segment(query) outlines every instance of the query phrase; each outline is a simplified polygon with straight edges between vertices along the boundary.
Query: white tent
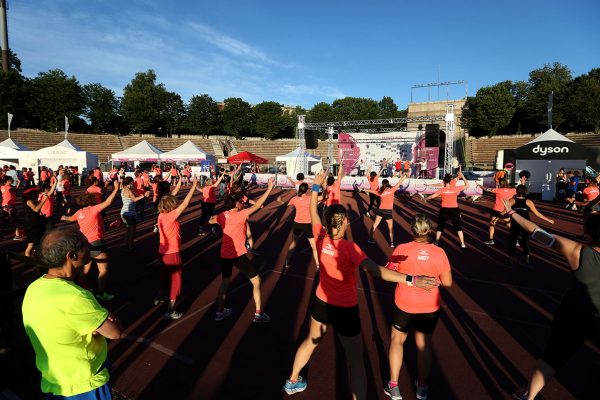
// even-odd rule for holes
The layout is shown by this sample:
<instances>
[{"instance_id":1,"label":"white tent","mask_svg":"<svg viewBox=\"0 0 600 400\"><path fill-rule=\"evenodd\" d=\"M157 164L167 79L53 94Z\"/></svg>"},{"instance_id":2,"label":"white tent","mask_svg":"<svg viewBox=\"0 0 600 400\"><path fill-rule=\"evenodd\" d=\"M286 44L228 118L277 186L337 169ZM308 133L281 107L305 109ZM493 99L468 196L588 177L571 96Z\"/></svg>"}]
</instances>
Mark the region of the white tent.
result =
<instances>
[{"instance_id":1,"label":"white tent","mask_svg":"<svg viewBox=\"0 0 600 400\"><path fill-rule=\"evenodd\" d=\"M289 176L294 177L297 173L302 171L302 162L304 158L306 164L304 170L305 171L311 171L311 168L313 165L321 163L321 159L318 157L304 150L304 157L302 157L302 149L299 147L289 153L281 156L275 157L277 162L286 162L286 174Z\"/></svg>"},{"instance_id":2,"label":"white tent","mask_svg":"<svg viewBox=\"0 0 600 400\"><path fill-rule=\"evenodd\" d=\"M160 155L164 152L157 148L145 140L131 147L120 152L114 153L111 155L112 161L120 161L124 162L131 161L148 161L152 162L159 161Z\"/></svg>"},{"instance_id":3,"label":"white tent","mask_svg":"<svg viewBox=\"0 0 600 400\"><path fill-rule=\"evenodd\" d=\"M77 167L81 174L85 169L89 171L98 166L98 155L84 151L71 143L66 139L56 145L30 152L26 157L29 165L25 166L37 169L40 166L45 166L55 170L60 165Z\"/></svg>"},{"instance_id":4,"label":"white tent","mask_svg":"<svg viewBox=\"0 0 600 400\"><path fill-rule=\"evenodd\" d=\"M204 160L209 160L214 159L214 156L208 154L204 151L188 140L183 144L175 149L162 153L160 156L161 161L177 161L196 162Z\"/></svg>"},{"instance_id":5,"label":"white tent","mask_svg":"<svg viewBox=\"0 0 600 400\"><path fill-rule=\"evenodd\" d=\"M30 149L25 146L20 144L16 142L10 138L9 138L0 143L0 163L7 164L11 164L16 166L20 168L25 167L25 159L27 154L31 153Z\"/></svg>"}]
</instances>

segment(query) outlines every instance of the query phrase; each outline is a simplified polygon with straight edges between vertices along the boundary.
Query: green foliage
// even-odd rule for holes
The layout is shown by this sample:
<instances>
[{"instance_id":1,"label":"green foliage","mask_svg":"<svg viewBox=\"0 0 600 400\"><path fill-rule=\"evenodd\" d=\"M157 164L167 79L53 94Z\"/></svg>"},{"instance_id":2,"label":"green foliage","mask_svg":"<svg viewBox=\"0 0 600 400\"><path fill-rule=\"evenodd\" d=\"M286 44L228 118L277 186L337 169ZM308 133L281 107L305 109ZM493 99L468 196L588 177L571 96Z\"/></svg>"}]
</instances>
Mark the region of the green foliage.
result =
<instances>
[{"instance_id":1,"label":"green foliage","mask_svg":"<svg viewBox=\"0 0 600 400\"><path fill-rule=\"evenodd\" d=\"M19 74L17 70L11 69L6 73L0 70L0 128L5 129L8 127L7 113L13 114L13 119L11 125L12 129L26 125L26 120L24 119L27 114L25 105L27 101L26 80Z\"/></svg>"},{"instance_id":2,"label":"green foliage","mask_svg":"<svg viewBox=\"0 0 600 400\"><path fill-rule=\"evenodd\" d=\"M254 118L254 131L260 136L269 139L273 139L280 135L281 132L285 129L286 125L281 106L278 102L266 101L257 105L253 108Z\"/></svg>"},{"instance_id":3,"label":"green foliage","mask_svg":"<svg viewBox=\"0 0 600 400\"><path fill-rule=\"evenodd\" d=\"M352 120L358 120L375 119L379 118L380 114L379 104L375 100L371 99L350 97L335 100L332 104L332 108L335 121Z\"/></svg>"},{"instance_id":4,"label":"green foliage","mask_svg":"<svg viewBox=\"0 0 600 400\"><path fill-rule=\"evenodd\" d=\"M381 99L378 104L379 110L379 118L398 118L398 108L393 99L388 96L386 96Z\"/></svg>"},{"instance_id":5,"label":"green foliage","mask_svg":"<svg viewBox=\"0 0 600 400\"><path fill-rule=\"evenodd\" d=\"M491 136L495 134L500 130L508 125L513 117L516 108L515 101L511 92L512 83L509 81L490 86L479 89L475 97L469 97L467 102L468 106L463 109L462 119L464 124L471 130L484 132Z\"/></svg>"},{"instance_id":6,"label":"green foliage","mask_svg":"<svg viewBox=\"0 0 600 400\"><path fill-rule=\"evenodd\" d=\"M206 135L217 134L221 133L222 129L222 122L221 113L216 102L207 94L204 94L192 97L188 106L187 107L187 117L184 123L185 128L193 133Z\"/></svg>"},{"instance_id":7,"label":"green foliage","mask_svg":"<svg viewBox=\"0 0 600 400\"><path fill-rule=\"evenodd\" d=\"M61 70L55 69L47 72L38 74L38 76L28 82L29 100L27 106L27 111L31 119L32 125L41 127L43 129L51 131L62 131L64 128L64 115L73 121L77 120L84 112L85 101L82 89L77 80L74 76L70 78Z\"/></svg>"},{"instance_id":8,"label":"green foliage","mask_svg":"<svg viewBox=\"0 0 600 400\"><path fill-rule=\"evenodd\" d=\"M307 113L306 118L306 122L327 122L334 121L333 110L330 104L323 102L321 102L314 105L312 109Z\"/></svg>"},{"instance_id":9,"label":"green foliage","mask_svg":"<svg viewBox=\"0 0 600 400\"><path fill-rule=\"evenodd\" d=\"M117 112L119 104L114 92L98 83L93 83L82 86L85 103L84 115L90 122L92 129L99 132L115 132L118 120L118 116Z\"/></svg>"},{"instance_id":10,"label":"green foliage","mask_svg":"<svg viewBox=\"0 0 600 400\"><path fill-rule=\"evenodd\" d=\"M579 77L574 80L569 94L567 103L568 107L567 112L576 127L582 130L593 129L596 134L600 133L600 67L592 70L587 74Z\"/></svg>"},{"instance_id":11,"label":"green foliage","mask_svg":"<svg viewBox=\"0 0 600 400\"><path fill-rule=\"evenodd\" d=\"M249 103L246 102L240 98L229 98L224 100L224 107L222 115L223 117L223 124L225 132L234 136L239 137L250 134L253 126L253 111Z\"/></svg>"},{"instance_id":12,"label":"green foliage","mask_svg":"<svg viewBox=\"0 0 600 400\"><path fill-rule=\"evenodd\" d=\"M160 122L162 126L158 128L164 128L169 135L171 135L179 129L185 118L185 107L180 95L174 92L163 91L165 92L160 92L159 104L160 114Z\"/></svg>"},{"instance_id":13,"label":"green foliage","mask_svg":"<svg viewBox=\"0 0 600 400\"><path fill-rule=\"evenodd\" d=\"M122 110L124 118L126 122L134 132L156 132L163 122L161 113L163 104L167 98L165 86L161 84L156 84L156 74L152 69L145 72L136 73L134 78L124 89L122 104Z\"/></svg>"}]
</instances>

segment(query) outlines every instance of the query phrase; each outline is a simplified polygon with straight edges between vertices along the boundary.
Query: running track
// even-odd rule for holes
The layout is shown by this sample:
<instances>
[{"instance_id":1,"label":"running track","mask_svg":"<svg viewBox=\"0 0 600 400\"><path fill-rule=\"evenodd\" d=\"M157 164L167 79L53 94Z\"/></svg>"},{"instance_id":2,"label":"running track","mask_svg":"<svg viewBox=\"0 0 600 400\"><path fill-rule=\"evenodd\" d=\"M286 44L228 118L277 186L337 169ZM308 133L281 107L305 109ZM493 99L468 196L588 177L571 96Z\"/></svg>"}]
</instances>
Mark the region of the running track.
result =
<instances>
[{"instance_id":1,"label":"running track","mask_svg":"<svg viewBox=\"0 0 600 400\"><path fill-rule=\"evenodd\" d=\"M276 199L279 194L287 201L294 193L275 189L263 209L252 216L250 224L260 256L253 258L261 267L265 310L273 319L269 325L252 324L253 306L249 281L234 272L227 303L234 313L224 321L214 322L214 300L220 280L219 257L220 239L196 236L199 202L197 196L182 218L182 257L184 261L183 288L179 303L184 318L177 321L163 321L164 309L152 306L158 278L157 250L158 235L152 232L155 217L152 211L139 226L135 252L129 253L123 246L124 228L106 231L111 259L111 291L119 296L106 306L121 318L126 328L124 339L110 343L109 358L112 363L112 387L126 398L137 399L288 399L281 389L291 367L296 348L307 332L307 306L318 277L307 243L301 243L289 270L283 271L285 252L291 238L291 208L285 209ZM496 246L486 246L488 211L492 204L491 197L477 203L460 201L468 250L461 250L452 226L448 227L441 241L453 266L454 286L442 291L443 303L441 316L434 335L434 366L429 383L431 399L508 399L515 388L525 383L548 337L552 314L570 282L566 265L558 254L532 243L532 266L527 269L507 266L508 233L505 227L496 230ZM361 315L370 399L387 399L382 389L388 373L387 355L394 285L377 279L361 271L358 278L358 298ZM351 399L343 352L332 330L317 349L303 375L309 381L306 392L293 395L292 399ZM588 343L542 392L544 399L595 399L600 388L600 351ZM375 237L378 244L366 244L372 220L363 216L367 198L343 191L343 203L348 207L351 224L346 236L361 246L372 259L384 265L389 253L387 227L381 226ZM415 212L426 212L435 219L439 205L438 200L427 204L415 197L397 196L395 202L395 243L410 241L408 220ZM575 239L581 230L580 214L554 205L536 203L544 214L559 221L550 229ZM414 342L408 338L399 386L405 399L415 399L411 383L416 373ZM18 265L13 269L17 283L22 285L34 279L34 271ZM109 210L108 223L116 218L120 205L119 198ZM4 241L2 248L22 251L25 245ZM258 197L259 190L249 197Z\"/></svg>"}]
</instances>

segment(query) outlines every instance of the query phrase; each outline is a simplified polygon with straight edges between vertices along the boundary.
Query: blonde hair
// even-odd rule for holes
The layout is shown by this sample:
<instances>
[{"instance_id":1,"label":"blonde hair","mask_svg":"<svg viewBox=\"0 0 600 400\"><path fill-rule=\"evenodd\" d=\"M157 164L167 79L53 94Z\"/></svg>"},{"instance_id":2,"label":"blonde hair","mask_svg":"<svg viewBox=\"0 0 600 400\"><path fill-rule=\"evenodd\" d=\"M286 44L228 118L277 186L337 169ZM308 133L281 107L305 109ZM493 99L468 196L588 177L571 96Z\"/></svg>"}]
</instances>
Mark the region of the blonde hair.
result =
<instances>
[{"instance_id":1,"label":"blonde hair","mask_svg":"<svg viewBox=\"0 0 600 400\"><path fill-rule=\"evenodd\" d=\"M432 222L430 218L424 214L416 214L411 220L411 224L410 224L412 232L415 237L423 237L428 235L432 230Z\"/></svg>"},{"instance_id":2,"label":"blonde hair","mask_svg":"<svg viewBox=\"0 0 600 400\"><path fill-rule=\"evenodd\" d=\"M159 213L171 212L172 211L177 207L177 201L175 197L169 194L165 194L160 198L157 209Z\"/></svg>"}]
</instances>

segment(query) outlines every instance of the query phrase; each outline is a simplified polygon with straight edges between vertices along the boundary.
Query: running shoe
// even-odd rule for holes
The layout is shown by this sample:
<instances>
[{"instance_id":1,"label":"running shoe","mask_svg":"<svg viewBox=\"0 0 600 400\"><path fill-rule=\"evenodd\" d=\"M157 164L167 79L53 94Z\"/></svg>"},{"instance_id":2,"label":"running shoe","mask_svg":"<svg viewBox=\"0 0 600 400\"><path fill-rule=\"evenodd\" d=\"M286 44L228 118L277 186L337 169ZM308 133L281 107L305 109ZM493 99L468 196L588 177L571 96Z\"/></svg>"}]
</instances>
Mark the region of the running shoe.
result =
<instances>
[{"instance_id":1,"label":"running shoe","mask_svg":"<svg viewBox=\"0 0 600 400\"><path fill-rule=\"evenodd\" d=\"M13 239L15 241L22 241L25 239L21 236L14 236Z\"/></svg>"},{"instance_id":2,"label":"running shoe","mask_svg":"<svg viewBox=\"0 0 600 400\"><path fill-rule=\"evenodd\" d=\"M384 389L384 393L389 396L392 400L402 400L402 397L398 386L392 387L391 388L388 381Z\"/></svg>"},{"instance_id":3,"label":"running shoe","mask_svg":"<svg viewBox=\"0 0 600 400\"><path fill-rule=\"evenodd\" d=\"M493 239L491 239L484 242L487 245L495 245L495 243Z\"/></svg>"},{"instance_id":4,"label":"running shoe","mask_svg":"<svg viewBox=\"0 0 600 400\"><path fill-rule=\"evenodd\" d=\"M373 238L369 238L368 242L369 244L373 244L376 243L374 239Z\"/></svg>"},{"instance_id":5,"label":"running shoe","mask_svg":"<svg viewBox=\"0 0 600 400\"><path fill-rule=\"evenodd\" d=\"M393 242L390 243L390 248L394 248L395 246Z\"/></svg>"},{"instance_id":6,"label":"running shoe","mask_svg":"<svg viewBox=\"0 0 600 400\"><path fill-rule=\"evenodd\" d=\"M106 292L101 293L103 294L96 294L96 298L101 301L109 301L113 300L115 296Z\"/></svg>"},{"instance_id":7,"label":"running shoe","mask_svg":"<svg viewBox=\"0 0 600 400\"><path fill-rule=\"evenodd\" d=\"M255 313L253 321L255 323L266 323L270 322L270 317L265 313L263 312L260 314Z\"/></svg>"},{"instance_id":8,"label":"running shoe","mask_svg":"<svg viewBox=\"0 0 600 400\"><path fill-rule=\"evenodd\" d=\"M165 313L163 318L166 320L177 320L181 318L183 314L174 310L170 311L168 311Z\"/></svg>"},{"instance_id":9,"label":"running shoe","mask_svg":"<svg viewBox=\"0 0 600 400\"><path fill-rule=\"evenodd\" d=\"M368 212L367 211L364 215L367 217L371 217L370 213Z\"/></svg>"},{"instance_id":10,"label":"running shoe","mask_svg":"<svg viewBox=\"0 0 600 400\"><path fill-rule=\"evenodd\" d=\"M304 391L307 387L307 384L300 375L295 383L289 380L286 380L286 382L283 388L283 389L287 394L292 395L292 394Z\"/></svg>"},{"instance_id":11,"label":"running shoe","mask_svg":"<svg viewBox=\"0 0 600 400\"><path fill-rule=\"evenodd\" d=\"M512 394L512 398L516 400L528 400L529 395L528 390L524 387L518 391Z\"/></svg>"},{"instance_id":12,"label":"running shoe","mask_svg":"<svg viewBox=\"0 0 600 400\"><path fill-rule=\"evenodd\" d=\"M154 298L153 304L156 306L157 306L166 302L167 300L167 298L163 296L160 297L158 296Z\"/></svg>"},{"instance_id":13,"label":"running shoe","mask_svg":"<svg viewBox=\"0 0 600 400\"><path fill-rule=\"evenodd\" d=\"M571 208L570 209L574 211L577 211L578 209L576 205L577 204L573 204Z\"/></svg>"},{"instance_id":14,"label":"running shoe","mask_svg":"<svg viewBox=\"0 0 600 400\"><path fill-rule=\"evenodd\" d=\"M468 248L467 247L465 244L461 244L461 248L464 249Z\"/></svg>"},{"instance_id":15,"label":"running shoe","mask_svg":"<svg viewBox=\"0 0 600 400\"><path fill-rule=\"evenodd\" d=\"M428 387L427 385L423 386L418 385L418 381L416 379L414 383L415 384L416 390L416 398L419 400L427 400L428 396Z\"/></svg>"},{"instance_id":16,"label":"running shoe","mask_svg":"<svg viewBox=\"0 0 600 400\"><path fill-rule=\"evenodd\" d=\"M154 233L158 233L159 231L158 225L155 225L153 231Z\"/></svg>"},{"instance_id":17,"label":"running shoe","mask_svg":"<svg viewBox=\"0 0 600 400\"><path fill-rule=\"evenodd\" d=\"M222 320L230 315L231 315L231 309L225 308L224 308L222 312L216 312L214 320L215 319L216 321L220 321Z\"/></svg>"}]
</instances>

